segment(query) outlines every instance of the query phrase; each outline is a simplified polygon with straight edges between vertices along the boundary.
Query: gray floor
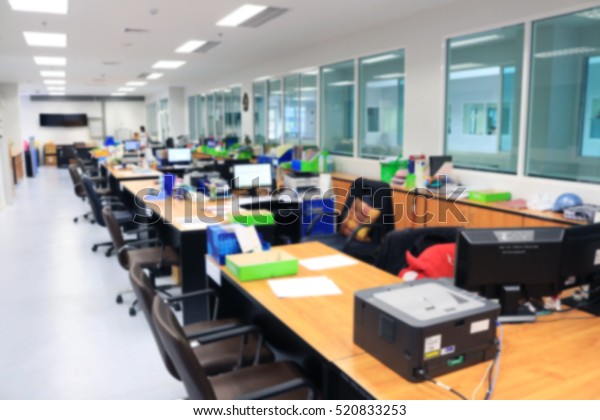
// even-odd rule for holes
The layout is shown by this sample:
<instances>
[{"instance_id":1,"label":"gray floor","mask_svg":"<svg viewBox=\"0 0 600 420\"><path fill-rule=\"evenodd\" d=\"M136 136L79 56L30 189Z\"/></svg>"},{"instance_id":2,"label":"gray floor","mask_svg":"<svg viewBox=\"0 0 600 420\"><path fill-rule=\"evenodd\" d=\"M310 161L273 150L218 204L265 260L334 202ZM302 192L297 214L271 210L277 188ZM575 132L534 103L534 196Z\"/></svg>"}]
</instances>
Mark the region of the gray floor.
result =
<instances>
[{"instance_id":1,"label":"gray floor","mask_svg":"<svg viewBox=\"0 0 600 420\"><path fill-rule=\"evenodd\" d=\"M114 258L107 259L102 253L91 253L91 243L109 241L108 234L104 229L86 222L74 224L71 218L88 210L87 205L75 197L68 171L52 168L42 168L37 178L26 180L17 187L15 204L0 211L0 399L174 399L183 397L185 392L181 384L170 377L163 365L145 320L141 314L133 318L128 315L126 306L115 305L115 296L118 291L129 287L127 275Z\"/></svg>"}]
</instances>

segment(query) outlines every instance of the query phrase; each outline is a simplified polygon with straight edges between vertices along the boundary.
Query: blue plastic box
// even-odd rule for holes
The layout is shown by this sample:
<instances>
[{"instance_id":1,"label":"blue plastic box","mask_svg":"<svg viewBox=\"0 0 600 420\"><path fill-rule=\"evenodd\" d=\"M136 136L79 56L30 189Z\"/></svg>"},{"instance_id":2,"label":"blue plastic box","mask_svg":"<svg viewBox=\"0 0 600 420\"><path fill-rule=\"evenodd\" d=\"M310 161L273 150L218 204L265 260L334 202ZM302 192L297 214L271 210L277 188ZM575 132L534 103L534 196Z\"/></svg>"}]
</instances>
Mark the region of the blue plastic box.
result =
<instances>
[{"instance_id":1,"label":"blue plastic box","mask_svg":"<svg viewBox=\"0 0 600 420\"><path fill-rule=\"evenodd\" d=\"M237 254L241 253L241 249L237 240L237 238L233 230L233 225L212 225L207 227L207 252L212 257L221 265L225 265L225 260L227 255ZM270 250L270 243L264 241L261 234L259 234L264 252Z\"/></svg>"}]
</instances>

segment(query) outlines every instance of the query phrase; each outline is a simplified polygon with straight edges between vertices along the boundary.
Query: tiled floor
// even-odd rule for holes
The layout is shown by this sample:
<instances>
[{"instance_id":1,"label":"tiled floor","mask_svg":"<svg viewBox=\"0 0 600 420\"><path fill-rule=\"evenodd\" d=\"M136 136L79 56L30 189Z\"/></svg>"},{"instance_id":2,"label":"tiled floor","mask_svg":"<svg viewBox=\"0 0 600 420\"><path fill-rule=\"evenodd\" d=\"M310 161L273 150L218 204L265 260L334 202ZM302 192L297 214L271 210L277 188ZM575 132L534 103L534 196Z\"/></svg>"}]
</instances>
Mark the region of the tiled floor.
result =
<instances>
[{"instance_id":1,"label":"tiled floor","mask_svg":"<svg viewBox=\"0 0 600 420\"><path fill-rule=\"evenodd\" d=\"M88 210L87 204L75 198L67 169L42 168L37 178L26 180L17 187L15 204L0 211L0 399L177 399L186 395L183 386L169 375L163 365L144 317L140 313L134 319L127 314L127 306L115 304L116 292L130 287L127 275L114 258L107 258L101 253L91 253L92 243L109 241L107 230L87 222L73 223L72 218Z\"/></svg>"}]
</instances>

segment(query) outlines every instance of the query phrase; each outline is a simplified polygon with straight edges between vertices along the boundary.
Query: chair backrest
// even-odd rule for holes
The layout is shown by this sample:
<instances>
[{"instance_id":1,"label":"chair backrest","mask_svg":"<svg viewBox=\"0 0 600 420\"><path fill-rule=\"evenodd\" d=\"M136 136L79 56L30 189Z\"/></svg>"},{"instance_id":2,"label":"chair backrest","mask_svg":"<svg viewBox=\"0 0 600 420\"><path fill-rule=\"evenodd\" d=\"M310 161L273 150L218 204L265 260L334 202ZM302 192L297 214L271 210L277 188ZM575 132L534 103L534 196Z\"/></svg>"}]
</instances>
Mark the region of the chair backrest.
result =
<instances>
[{"instance_id":1,"label":"chair backrest","mask_svg":"<svg viewBox=\"0 0 600 420\"><path fill-rule=\"evenodd\" d=\"M78 170L78 166L73 164L70 164L68 168L72 181L74 185L80 184L82 183L81 176Z\"/></svg>"},{"instance_id":2,"label":"chair backrest","mask_svg":"<svg viewBox=\"0 0 600 420\"><path fill-rule=\"evenodd\" d=\"M154 288L150 282L150 279L141 266L136 264L129 271L129 276L132 288L138 300L138 304L142 311L147 321L158 348L159 352L168 371L175 379L180 380L179 375L173 363L169 357L159 336L156 327L152 318L152 308L153 300L156 295Z\"/></svg>"},{"instance_id":3,"label":"chair backrest","mask_svg":"<svg viewBox=\"0 0 600 420\"><path fill-rule=\"evenodd\" d=\"M106 226L104 220L102 212L102 203L95 189L93 181L88 177L84 175L82 178L83 185L85 189L88 199L90 205L96 222L101 226Z\"/></svg>"},{"instance_id":4,"label":"chair backrest","mask_svg":"<svg viewBox=\"0 0 600 420\"><path fill-rule=\"evenodd\" d=\"M152 318L156 327L158 334L184 385L190 399L216 399L215 393L208 379L205 371L197 359L181 326L168 305L159 297L155 296L153 301L152 310Z\"/></svg>"},{"instance_id":5,"label":"chair backrest","mask_svg":"<svg viewBox=\"0 0 600 420\"><path fill-rule=\"evenodd\" d=\"M117 251L126 245L121 228L110 207L105 206L102 210L103 219L111 237L114 247ZM129 270L129 259L127 250L118 254L118 259L120 264L124 269Z\"/></svg>"},{"instance_id":6,"label":"chair backrest","mask_svg":"<svg viewBox=\"0 0 600 420\"><path fill-rule=\"evenodd\" d=\"M383 182L370 180L361 177L355 180L352 185L345 204L340 216L341 220L345 220L350 209L356 199L360 199L366 204L380 211L380 214L376 220L371 222L375 225L381 226L381 229L372 229L369 235L373 243L380 243L385 235L394 229L394 219L393 190L389 185Z\"/></svg>"},{"instance_id":7,"label":"chair backrest","mask_svg":"<svg viewBox=\"0 0 600 420\"><path fill-rule=\"evenodd\" d=\"M399 230L389 233L385 238L382 245L375 264L377 267L390 273L396 275L407 266L406 255L406 251L417 257L426 249L430 246L438 244L455 242L460 228L454 227L435 227L431 228L424 228Z\"/></svg>"}]
</instances>

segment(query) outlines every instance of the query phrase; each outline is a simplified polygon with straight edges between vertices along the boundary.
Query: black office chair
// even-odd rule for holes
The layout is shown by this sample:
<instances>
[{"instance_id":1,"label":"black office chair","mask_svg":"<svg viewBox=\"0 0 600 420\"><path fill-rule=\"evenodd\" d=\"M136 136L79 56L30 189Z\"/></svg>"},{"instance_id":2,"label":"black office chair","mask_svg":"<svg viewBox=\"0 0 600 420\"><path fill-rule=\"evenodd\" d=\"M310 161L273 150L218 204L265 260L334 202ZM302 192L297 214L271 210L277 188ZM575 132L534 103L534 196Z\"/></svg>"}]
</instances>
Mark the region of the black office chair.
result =
<instances>
[{"instance_id":1,"label":"black office chair","mask_svg":"<svg viewBox=\"0 0 600 420\"><path fill-rule=\"evenodd\" d=\"M103 197L99 195L94 187L94 182L87 176L82 176L82 182L87 195L88 199L95 222L102 227L106 227L105 221L102 213L102 209L107 206L114 210L114 215L120 226L129 231L133 230L132 220L133 216L131 212L127 210L123 203L114 197L110 196ZM108 247L106 254L107 257L111 255L114 250L113 241L109 241L107 242L97 243L92 246L92 251L96 252L99 247Z\"/></svg>"},{"instance_id":2,"label":"black office chair","mask_svg":"<svg viewBox=\"0 0 600 420\"><path fill-rule=\"evenodd\" d=\"M301 242L317 241L371 264L375 262L377 252L386 234L394 229L394 212L392 196L393 192L388 183L358 178L352 185L344 207L339 215L335 213L322 213L337 216L335 222L338 228L336 233L328 235L312 235L312 231L315 225L320 219L322 215L316 216L307 230L307 236L303 238ZM340 232L340 225L346 220L353 216L349 213L358 210L354 203L358 199L371 208L378 210L379 214L375 220L360 224L349 234L345 235ZM364 242L357 239L363 229L370 229Z\"/></svg>"},{"instance_id":3,"label":"black office chair","mask_svg":"<svg viewBox=\"0 0 600 420\"><path fill-rule=\"evenodd\" d=\"M159 337L179 377L187 390L188 398L205 400L218 399L230 400L235 399L313 399L316 395L316 389L303 375L299 368L292 362L276 362L259 364L262 337L257 327L249 326L234 328L208 335L203 333L198 337L189 336L181 326L168 305L160 297L155 296L152 307L152 317ZM190 344L190 339L196 339L202 346L232 338L247 337L254 332L259 338L253 365L215 376L209 377L205 367L195 354Z\"/></svg>"},{"instance_id":4,"label":"black office chair","mask_svg":"<svg viewBox=\"0 0 600 420\"><path fill-rule=\"evenodd\" d=\"M68 169L73 183L75 195L83 201L87 200L87 195L84 187L82 183L80 173L79 175L78 169L76 165L69 165ZM88 212L80 216L75 217L72 221L76 224L81 216L86 220L90 220L93 224L95 221L89 217L92 217L92 212L88 210Z\"/></svg>"},{"instance_id":5,"label":"black office chair","mask_svg":"<svg viewBox=\"0 0 600 420\"><path fill-rule=\"evenodd\" d=\"M252 365L259 342L257 334L249 334L247 344L242 346L242 337L233 338L206 346L193 346L193 352L210 376L233 370L235 368ZM157 294L154 286L151 273L140 266L135 264L129 271L129 276L132 286L157 345L159 352L168 371L176 380L181 380L173 363L169 357L159 336L152 317L152 306L154 298ZM184 302L198 296L208 296L214 299L214 308L212 320L193 323L183 327L186 336L198 336L211 334L242 326L242 322L236 318L218 319L217 315L219 304L219 299L215 290L206 289L166 299L169 304ZM272 353L266 346L262 346L259 355L261 363L273 361L274 357ZM245 351L240 352L243 346Z\"/></svg>"},{"instance_id":6,"label":"black office chair","mask_svg":"<svg viewBox=\"0 0 600 420\"><path fill-rule=\"evenodd\" d=\"M407 229L390 232L385 238L382 245L375 264L377 267L394 275L398 275L399 272L407 266L406 253L408 250L413 256L417 257L426 249L432 245L456 242L460 228L454 227L434 227L430 228Z\"/></svg>"}]
</instances>

